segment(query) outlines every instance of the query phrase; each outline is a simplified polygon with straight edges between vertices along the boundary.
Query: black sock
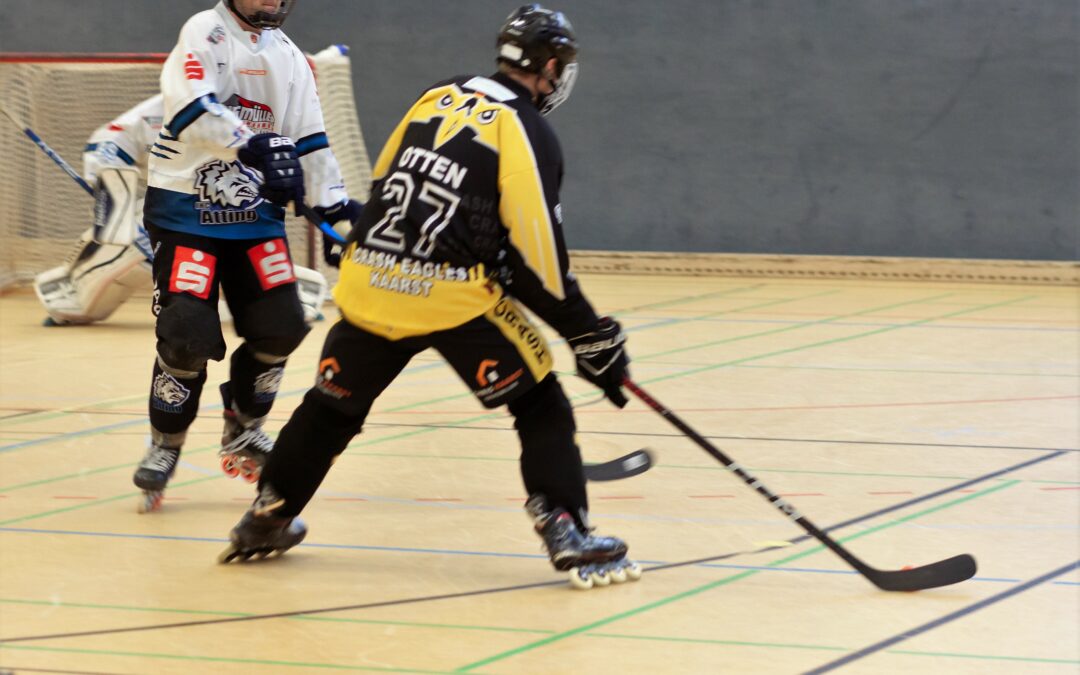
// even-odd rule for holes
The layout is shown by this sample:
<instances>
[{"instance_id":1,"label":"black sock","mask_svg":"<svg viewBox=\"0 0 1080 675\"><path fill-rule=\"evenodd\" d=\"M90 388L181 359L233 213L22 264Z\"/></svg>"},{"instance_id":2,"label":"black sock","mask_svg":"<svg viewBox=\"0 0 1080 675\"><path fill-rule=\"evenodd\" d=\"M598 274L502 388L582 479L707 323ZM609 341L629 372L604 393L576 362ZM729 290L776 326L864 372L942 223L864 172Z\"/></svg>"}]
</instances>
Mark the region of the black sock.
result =
<instances>
[{"instance_id":1,"label":"black sock","mask_svg":"<svg viewBox=\"0 0 1080 675\"><path fill-rule=\"evenodd\" d=\"M262 418L270 412L282 380L285 361L277 363L267 363L256 358L250 347L245 342L233 352L230 361L230 380L229 387L233 401L238 411L250 418Z\"/></svg>"},{"instance_id":2,"label":"black sock","mask_svg":"<svg viewBox=\"0 0 1080 675\"><path fill-rule=\"evenodd\" d=\"M269 484L287 503L276 513L284 517L293 517L299 514L310 500L327 474L335 459L361 429L364 418L344 415L321 404L310 391L281 431L261 475L260 485Z\"/></svg>"},{"instance_id":3,"label":"black sock","mask_svg":"<svg viewBox=\"0 0 1080 675\"><path fill-rule=\"evenodd\" d=\"M543 494L551 507L561 507L572 515L584 526L582 512L587 510L588 504L582 458L574 439L576 429L571 406L554 375L549 375L531 390L509 404L522 447L521 469L525 487L529 495Z\"/></svg>"}]
</instances>

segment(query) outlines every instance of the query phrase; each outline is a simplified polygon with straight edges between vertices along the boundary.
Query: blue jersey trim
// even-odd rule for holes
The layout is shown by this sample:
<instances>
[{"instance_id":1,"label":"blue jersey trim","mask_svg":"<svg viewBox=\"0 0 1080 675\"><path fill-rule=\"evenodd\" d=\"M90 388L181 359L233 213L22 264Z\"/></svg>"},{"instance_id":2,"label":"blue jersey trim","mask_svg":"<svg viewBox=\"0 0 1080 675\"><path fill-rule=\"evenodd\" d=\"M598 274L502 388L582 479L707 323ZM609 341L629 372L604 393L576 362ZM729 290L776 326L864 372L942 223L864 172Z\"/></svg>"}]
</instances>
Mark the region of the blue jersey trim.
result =
<instances>
[{"instance_id":1,"label":"blue jersey trim","mask_svg":"<svg viewBox=\"0 0 1080 675\"><path fill-rule=\"evenodd\" d=\"M147 187L144 214L144 222L166 229L217 239L252 239L285 236L284 209L269 202L261 202L254 210L213 211L196 209L197 195L177 192L160 188ZM254 221L235 224L201 224L200 219L203 213L220 213L242 214L253 212Z\"/></svg>"},{"instance_id":2,"label":"blue jersey trim","mask_svg":"<svg viewBox=\"0 0 1080 675\"><path fill-rule=\"evenodd\" d=\"M193 101L179 111L165 127L174 139L178 139L181 133L202 115L207 112L208 105L217 103L217 99L212 93L201 97Z\"/></svg>"},{"instance_id":3,"label":"blue jersey trim","mask_svg":"<svg viewBox=\"0 0 1080 675\"><path fill-rule=\"evenodd\" d=\"M117 157L129 165L134 165L135 161L132 157L116 144L109 141L109 143L115 148ZM88 143L83 152L95 152L101 145L97 143Z\"/></svg>"},{"instance_id":4,"label":"blue jersey trim","mask_svg":"<svg viewBox=\"0 0 1080 675\"><path fill-rule=\"evenodd\" d=\"M326 134L323 132L319 132L300 139L296 142L296 147L298 156L304 156L313 152L330 147Z\"/></svg>"}]
</instances>

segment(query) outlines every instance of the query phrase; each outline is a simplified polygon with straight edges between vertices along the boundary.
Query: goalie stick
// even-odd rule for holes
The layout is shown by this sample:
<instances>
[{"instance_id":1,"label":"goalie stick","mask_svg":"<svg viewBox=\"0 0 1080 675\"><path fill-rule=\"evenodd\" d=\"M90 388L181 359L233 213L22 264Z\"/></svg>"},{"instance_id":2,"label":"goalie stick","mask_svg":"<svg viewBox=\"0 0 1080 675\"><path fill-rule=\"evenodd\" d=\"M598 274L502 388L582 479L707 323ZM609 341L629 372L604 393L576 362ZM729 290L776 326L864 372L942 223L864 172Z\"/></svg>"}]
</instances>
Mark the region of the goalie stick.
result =
<instances>
[{"instance_id":1,"label":"goalie stick","mask_svg":"<svg viewBox=\"0 0 1080 675\"><path fill-rule=\"evenodd\" d=\"M647 471L653 466L653 460L652 455L648 449L640 449L621 457L607 462L595 464L585 464L584 469L585 476L588 481L603 482L620 480L638 475Z\"/></svg>"},{"instance_id":2,"label":"goalie stick","mask_svg":"<svg viewBox=\"0 0 1080 675\"><path fill-rule=\"evenodd\" d=\"M90 195L94 197L94 190L81 176L77 171L73 168L55 151L49 146L31 129L23 124L15 117L2 105L0 105L0 111L52 160L79 185Z\"/></svg>"},{"instance_id":3,"label":"goalie stick","mask_svg":"<svg viewBox=\"0 0 1080 675\"><path fill-rule=\"evenodd\" d=\"M971 578L977 571L976 560L970 555L964 554L919 567L892 571L875 569L860 560L798 512L792 504L776 494L724 453L699 434L670 410L656 400L630 379L626 378L623 383L635 396L663 417L807 532L881 590L890 591L915 591L954 584Z\"/></svg>"}]
</instances>

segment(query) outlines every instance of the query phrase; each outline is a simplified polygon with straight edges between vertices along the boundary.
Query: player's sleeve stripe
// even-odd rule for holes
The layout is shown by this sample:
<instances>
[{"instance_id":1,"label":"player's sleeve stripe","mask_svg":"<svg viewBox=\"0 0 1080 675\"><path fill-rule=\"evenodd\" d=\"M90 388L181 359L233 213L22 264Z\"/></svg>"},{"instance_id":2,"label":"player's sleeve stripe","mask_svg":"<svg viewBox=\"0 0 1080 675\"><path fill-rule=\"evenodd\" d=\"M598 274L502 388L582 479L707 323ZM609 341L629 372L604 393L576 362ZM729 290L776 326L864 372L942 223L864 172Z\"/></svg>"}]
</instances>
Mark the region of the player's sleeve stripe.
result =
<instances>
[{"instance_id":1,"label":"player's sleeve stripe","mask_svg":"<svg viewBox=\"0 0 1080 675\"><path fill-rule=\"evenodd\" d=\"M171 157L164 155L161 154L150 149L149 154L150 154L160 158L168 160L172 158Z\"/></svg>"},{"instance_id":2,"label":"player's sleeve stripe","mask_svg":"<svg viewBox=\"0 0 1080 675\"><path fill-rule=\"evenodd\" d=\"M329 148L329 143L325 132L319 132L300 139L296 142L297 155L303 156L322 149Z\"/></svg>"},{"instance_id":3,"label":"player's sleeve stripe","mask_svg":"<svg viewBox=\"0 0 1080 675\"><path fill-rule=\"evenodd\" d=\"M173 149L162 145L158 143L154 143L153 146L154 148L175 154L179 154L179 151Z\"/></svg>"},{"instance_id":4,"label":"player's sleeve stripe","mask_svg":"<svg viewBox=\"0 0 1080 675\"><path fill-rule=\"evenodd\" d=\"M122 149L117 146L116 149L116 156L128 165L134 165L135 161L131 156ZM97 150L100 145L97 143L88 143L83 152L93 152Z\"/></svg>"},{"instance_id":5,"label":"player's sleeve stripe","mask_svg":"<svg viewBox=\"0 0 1080 675\"><path fill-rule=\"evenodd\" d=\"M165 128L173 137L178 139L181 133L207 111L207 104L217 104L216 98L211 94L199 98L191 102L176 114L169 123L165 125Z\"/></svg>"}]
</instances>

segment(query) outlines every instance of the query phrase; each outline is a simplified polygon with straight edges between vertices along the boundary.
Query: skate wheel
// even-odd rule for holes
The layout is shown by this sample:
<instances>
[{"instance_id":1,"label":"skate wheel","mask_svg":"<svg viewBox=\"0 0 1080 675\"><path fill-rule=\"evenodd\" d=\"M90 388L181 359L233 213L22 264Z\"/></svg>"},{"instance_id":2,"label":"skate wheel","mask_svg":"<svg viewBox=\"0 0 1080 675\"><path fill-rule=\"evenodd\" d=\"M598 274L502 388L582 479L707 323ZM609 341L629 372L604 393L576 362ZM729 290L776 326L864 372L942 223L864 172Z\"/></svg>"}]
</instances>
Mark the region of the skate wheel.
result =
<instances>
[{"instance_id":1,"label":"skate wheel","mask_svg":"<svg viewBox=\"0 0 1080 675\"><path fill-rule=\"evenodd\" d=\"M240 466L240 473L245 481L249 483L253 483L258 481L261 471L261 467L255 460L249 459L244 459Z\"/></svg>"},{"instance_id":2,"label":"skate wheel","mask_svg":"<svg viewBox=\"0 0 1080 675\"><path fill-rule=\"evenodd\" d=\"M138 512L144 514L154 512L160 509L163 498L163 493L155 491L144 491L141 499L138 505Z\"/></svg>"},{"instance_id":3,"label":"skate wheel","mask_svg":"<svg viewBox=\"0 0 1080 675\"><path fill-rule=\"evenodd\" d=\"M642 575L642 569L636 562L630 562L624 568L627 578L633 581L636 581L640 579Z\"/></svg>"},{"instance_id":4,"label":"skate wheel","mask_svg":"<svg viewBox=\"0 0 1080 675\"><path fill-rule=\"evenodd\" d=\"M628 577L627 570L623 567L617 567L619 568L612 569L609 574L610 578L613 583L620 584L626 582Z\"/></svg>"},{"instance_id":5,"label":"skate wheel","mask_svg":"<svg viewBox=\"0 0 1080 675\"><path fill-rule=\"evenodd\" d=\"M582 590L587 590L592 588L594 584L592 576L588 574L586 569L574 567L569 572L569 579L572 586Z\"/></svg>"},{"instance_id":6,"label":"skate wheel","mask_svg":"<svg viewBox=\"0 0 1080 675\"><path fill-rule=\"evenodd\" d=\"M221 458L221 468L226 475L230 477L235 477L241 473L233 456L226 455Z\"/></svg>"},{"instance_id":7,"label":"skate wheel","mask_svg":"<svg viewBox=\"0 0 1080 675\"><path fill-rule=\"evenodd\" d=\"M589 576L596 587L604 587L610 585L611 579L607 569L604 565L597 565L592 568L589 573Z\"/></svg>"}]
</instances>

